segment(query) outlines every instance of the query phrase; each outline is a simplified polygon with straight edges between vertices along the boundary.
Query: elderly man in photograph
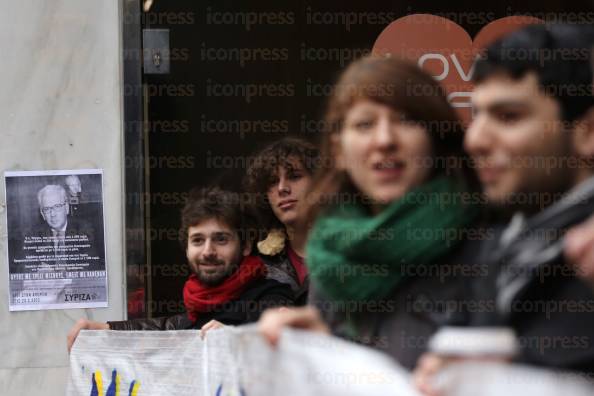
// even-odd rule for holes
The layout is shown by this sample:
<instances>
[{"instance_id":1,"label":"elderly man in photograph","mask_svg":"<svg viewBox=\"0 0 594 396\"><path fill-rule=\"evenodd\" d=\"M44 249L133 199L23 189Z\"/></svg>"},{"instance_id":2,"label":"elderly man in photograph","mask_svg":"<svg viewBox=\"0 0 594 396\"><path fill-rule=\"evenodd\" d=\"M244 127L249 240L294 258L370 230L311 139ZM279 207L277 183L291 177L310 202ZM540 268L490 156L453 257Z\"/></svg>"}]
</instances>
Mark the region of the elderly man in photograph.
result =
<instances>
[{"instance_id":1,"label":"elderly man in photograph","mask_svg":"<svg viewBox=\"0 0 594 396\"><path fill-rule=\"evenodd\" d=\"M48 240L52 243L51 253L54 263L68 262L74 264L78 262L87 262L96 261L97 242L101 243L102 238L96 239L94 227L87 220L69 217L70 209L68 194L61 185L46 185L37 194L40 213L47 227L40 228L34 232L34 236L42 238L41 245L48 246Z\"/></svg>"},{"instance_id":2,"label":"elderly man in photograph","mask_svg":"<svg viewBox=\"0 0 594 396\"><path fill-rule=\"evenodd\" d=\"M68 215L70 211L67 194L64 188L58 185L47 185L40 190L37 195L41 216L49 228L50 236L53 242L53 251L56 261L65 250L65 243L66 231L68 220Z\"/></svg>"}]
</instances>

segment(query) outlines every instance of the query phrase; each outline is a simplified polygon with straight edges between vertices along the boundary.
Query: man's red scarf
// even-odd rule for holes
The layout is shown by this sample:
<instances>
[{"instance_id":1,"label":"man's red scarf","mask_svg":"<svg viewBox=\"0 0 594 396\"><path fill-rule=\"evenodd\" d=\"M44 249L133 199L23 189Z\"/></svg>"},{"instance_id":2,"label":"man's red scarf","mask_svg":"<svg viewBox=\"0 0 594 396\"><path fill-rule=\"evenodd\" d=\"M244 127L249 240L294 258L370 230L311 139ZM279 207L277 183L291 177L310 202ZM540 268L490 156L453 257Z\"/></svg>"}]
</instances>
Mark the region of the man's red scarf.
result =
<instances>
[{"instance_id":1,"label":"man's red scarf","mask_svg":"<svg viewBox=\"0 0 594 396\"><path fill-rule=\"evenodd\" d=\"M183 292L184 302L189 318L194 322L198 319L199 314L210 311L214 307L235 299L240 296L247 286L254 280L262 277L266 274L265 265L259 257L247 256L243 260L236 271L220 285L215 287L208 287L202 284L194 273L186 281Z\"/></svg>"}]
</instances>

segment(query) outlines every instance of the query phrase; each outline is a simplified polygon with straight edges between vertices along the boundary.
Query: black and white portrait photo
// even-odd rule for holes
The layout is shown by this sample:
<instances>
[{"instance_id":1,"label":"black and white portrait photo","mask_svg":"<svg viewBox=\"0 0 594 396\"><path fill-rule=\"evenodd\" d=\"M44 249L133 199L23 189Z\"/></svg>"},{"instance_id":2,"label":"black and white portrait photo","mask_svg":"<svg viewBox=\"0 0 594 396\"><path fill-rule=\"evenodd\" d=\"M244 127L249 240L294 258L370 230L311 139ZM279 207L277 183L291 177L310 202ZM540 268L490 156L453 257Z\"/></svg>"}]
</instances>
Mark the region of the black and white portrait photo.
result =
<instances>
[{"instance_id":1,"label":"black and white portrait photo","mask_svg":"<svg viewBox=\"0 0 594 396\"><path fill-rule=\"evenodd\" d=\"M62 170L58 171L22 172L5 172L6 201L10 298L10 310L58 309L107 306L107 284L105 256L102 175L102 170Z\"/></svg>"}]
</instances>

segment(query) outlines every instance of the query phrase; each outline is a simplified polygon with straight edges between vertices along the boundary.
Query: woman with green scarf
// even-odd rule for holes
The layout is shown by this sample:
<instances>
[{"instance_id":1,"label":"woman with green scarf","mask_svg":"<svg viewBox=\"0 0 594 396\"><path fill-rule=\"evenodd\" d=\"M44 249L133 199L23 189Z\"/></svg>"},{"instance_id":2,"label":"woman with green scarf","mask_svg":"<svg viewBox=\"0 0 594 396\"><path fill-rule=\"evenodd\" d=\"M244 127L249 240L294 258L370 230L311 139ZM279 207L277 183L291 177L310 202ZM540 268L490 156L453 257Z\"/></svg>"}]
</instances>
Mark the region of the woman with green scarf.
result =
<instances>
[{"instance_id":1,"label":"woman with green scarf","mask_svg":"<svg viewBox=\"0 0 594 396\"><path fill-rule=\"evenodd\" d=\"M413 368L440 320L452 322L451 313L456 313L462 278L456 268L468 270L463 242L476 219L472 174L462 148L463 130L440 85L430 76L413 64L391 58L367 57L353 63L342 74L329 100L321 149L323 166L315 176L301 212L302 227L309 230L305 259L311 279L310 307L269 311L260 320L260 330L274 345L284 325L338 334L347 338L385 350L406 367Z\"/></svg>"}]
</instances>

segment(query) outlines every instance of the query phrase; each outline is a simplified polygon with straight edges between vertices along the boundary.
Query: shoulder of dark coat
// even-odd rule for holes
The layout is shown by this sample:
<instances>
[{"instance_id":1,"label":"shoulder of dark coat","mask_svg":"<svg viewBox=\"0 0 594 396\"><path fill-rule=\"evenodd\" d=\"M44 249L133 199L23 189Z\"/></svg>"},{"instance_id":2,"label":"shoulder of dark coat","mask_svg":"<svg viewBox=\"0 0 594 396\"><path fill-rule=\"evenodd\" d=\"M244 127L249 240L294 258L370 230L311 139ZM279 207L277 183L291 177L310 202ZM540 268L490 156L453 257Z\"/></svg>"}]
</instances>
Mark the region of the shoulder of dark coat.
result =
<instances>
[{"instance_id":1,"label":"shoulder of dark coat","mask_svg":"<svg viewBox=\"0 0 594 396\"><path fill-rule=\"evenodd\" d=\"M258 299L265 298L268 296L276 296L292 300L294 294L291 288L288 284L282 283L276 280L267 278L259 278L253 281L246 289L242 295L242 299Z\"/></svg>"},{"instance_id":2,"label":"shoulder of dark coat","mask_svg":"<svg viewBox=\"0 0 594 396\"><path fill-rule=\"evenodd\" d=\"M257 255L266 265L273 265L273 266L278 263L288 260L289 260L285 247L282 251L275 255L268 255L258 252Z\"/></svg>"},{"instance_id":3,"label":"shoulder of dark coat","mask_svg":"<svg viewBox=\"0 0 594 396\"><path fill-rule=\"evenodd\" d=\"M504 225L487 225L472 230L472 233L469 232L465 235L461 235L464 239L451 252L444 261L446 263L460 264L464 265L479 264L484 264L496 248L497 250L498 242L505 227Z\"/></svg>"}]
</instances>

